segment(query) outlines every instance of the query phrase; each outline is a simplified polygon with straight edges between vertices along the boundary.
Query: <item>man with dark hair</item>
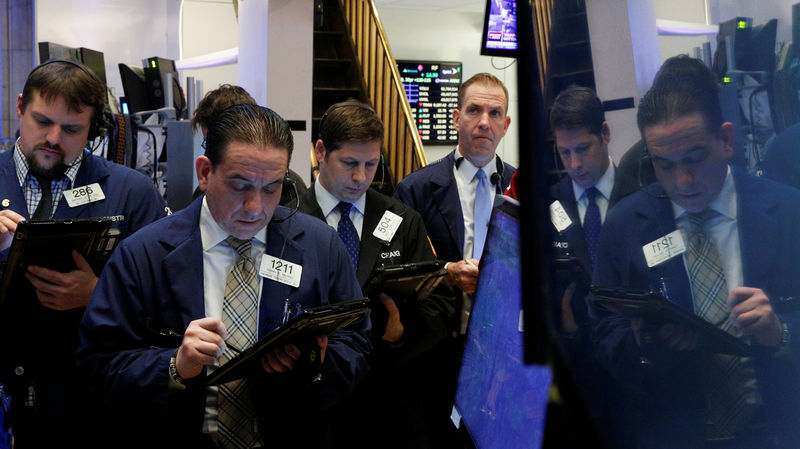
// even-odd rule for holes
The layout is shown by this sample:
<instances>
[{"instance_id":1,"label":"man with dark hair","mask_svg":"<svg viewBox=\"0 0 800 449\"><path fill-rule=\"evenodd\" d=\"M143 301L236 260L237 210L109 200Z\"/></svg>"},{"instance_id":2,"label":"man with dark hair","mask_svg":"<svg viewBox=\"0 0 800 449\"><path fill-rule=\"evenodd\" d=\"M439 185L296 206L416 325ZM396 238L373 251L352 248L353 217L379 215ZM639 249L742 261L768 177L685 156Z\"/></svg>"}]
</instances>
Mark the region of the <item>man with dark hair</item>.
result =
<instances>
[{"instance_id":1,"label":"man with dark hair","mask_svg":"<svg viewBox=\"0 0 800 449\"><path fill-rule=\"evenodd\" d=\"M320 137L314 146L319 168L319 177L302 198L300 210L325 221L337 231L349 250L359 283L364 287L376 267L433 260L434 256L420 215L404 204L369 188L380 162L384 128L380 119L371 107L355 101L348 101L330 106L320 124ZM453 296L451 291L419 301L415 298L393 298L383 293L377 298L371 314L375 352L372 371L344 406L334 411L334 447L369 448L378 446L388 448L426 447L423 387L427 371L416 356L430 348L446 336L453 311ZM388 227L395 230L389 233L380 232Z\"/></svg>"},{"instance_id":2,"label":"man with dark hair","mask_svg":"<svg viewBox=\"0 0 800 449\"><path fill-rule=\"evenodd\" d=\"M196 160L197 179L205 195L181 211L146 228L120 246L110 260L83 321L78 356L87 371L93 397L104 429L99 433L108 447L316 447L320 429L314 414L344 396L367 369L369 323L364 319L328 337L317 337L322 363L321 381L313 382L298 366L301 350L292 343L269 353L261 359L262 369L242 381L217 387L203 386L209 367L233 358L232 345L243 350L284 322L286 311L358 298L362 295L343 243L331 228L304 214L296 214L277 204L294 142L288 124L273 111L256 105L236 105L225 110L208 130L205 155ZM269 258L292 268L290 277L277 277L262 268ZM262 269L256 270L260 257Z\"/></svg>"},{"instance_id":3,"label":"man with dark hair","mask_svg":"<svg viewBox=\"0 0 800 449\"><path fill-rule=\"evenodd\" d=\"M437 399L436 407L431 407L431 425L439 429L438 441L434 440L433 447L444 447L454 437L448 432L452 427L449 417L457 379L472 300L470 295L476 290L479 261L485 241L494 195L503 193L516 169L497 158L496 149L512 121L507 114L508 104L508 91L500 80L489 73L478 73L463 83L458 92L458 108L453 111L453 120L458 133L458 144L456 149L441 160L415 171L400 182L394 192L394 196L420 213L438 258L449 262L446 266L448 283L457 289L458 304L452 325L453 337L445 340L429 355L433 368L431 378L426 384L426 395Z\"/></svg>"},{"instance_id":4,"label":"man with dark hair","mask_svg":"<svg viewBox=\"0 0 800 449\"><path fill-rule=\"evenodd\" d=\"M208 129L216 118L228 107L238 104L257 104L254 98L243 88L237 85L221 84L218 88L208 92L198 104L191 121L192 130L196 132L199 128L205 141ZM301 177L289 168L289 177L294 183L295 189L283 189L280 204L289 207L294 207L298 197L304 194L307 188ZM195 191L194 197L200 196L201 192L199 188Z\"/></svg>"},{"instance_id":5,"label":"man with dark hair","mask_svg":"<svg viewBox=\"0 0 800 449\"><path fill-rule=\"evenodd\" d=\"M644 141L640 140L627 150L624 155L619 159L618 172L628 177L637 179L641 187L647 186L657 181L651 163L645 152ZM678 76L689 75L707 78L716 84L716 77L701 60L681 54L669 58L665 61L654 77L653 85L657 84L660 79L670 79Z\"/></svg>"},{"instance_id":6,"label":"man with dark hair","mask_svg":"<svg viewBox=\"0 0 800 449\"><path fill-rule=\"evenodd\" d=\"M91 70L81 64L57 60L42 64L31 72L18 99L17 111L20 122L20 135L13 150L0 154L0 260L5 261L18 223L23 220L41 220L104 217L112 217L123 238L166 214L166 204L153 185L144 175L93 155L87 150L87 140L97 133L97 122L105 103L105 85ZM28 266L26 275L30 283L17 291L9 292L0 309L0 380L12 398L10 418L18 447L71 447L78 444L76 434L82 430L83 404L74 362L78 325L97 281L96 274L82 255L75 251L72 255L75 269L64 273L37 266ZM74 193L88 187L97 193L91 203L76 202Z\"/></svg>"},{"instance_id":7,"label":"man with dark hair","mask_svg":"<svg viewBox=\"0 0 800 449\"><path fill-rule=\"evenodd\" d=\"M572 86L561 92L556 98L550 112L550 123L555 139L555 149L567 174L550 189L552 222L555 228L553 246L559 258L574 258L587 276L568 275L560 278L556 286L552 308L555 322L559 325L558 334L568 357L576 382L600 433L608 430L615 414L609 409L606 397L610 395L610 376L597 362L590 336L591 326L587 304L589 291L588 278L598 263L597 250L601 227L608 212L619 200L638 189L636 180L620 174L612 162L608 150L611 134L604 113L602 103L593 90L585 87ZM619 438L614 432L608 432L607 438Z\"/></svg>"},{"instance_id":8,"label":"man with dark hair","mask_svg":"<svg viewBox=\"0 0 800 449\"><path fill-rule=\"evenodd\" d=\"M774 448L799 447L800 371L795 344L791 337L798 327L798 312L780 312L775 305L779 298L795 296L800 289L799 261L800 247L800 192L750 175L728 165L733 152L733 124L723 121L716 84L708 77L684 74L660 79L640 101L637 121L659 182L622 200L609 214L602 232L594 281L598 285L644 289L661 287L669 300L730 335L748 342L753 352L747 357L709 352L698 336L679 323L627 318L598 309L601 318L595 330L601 360L621 378L641 409L633 431L642 447L665 447Z\"/></svg>"}]
</instances>

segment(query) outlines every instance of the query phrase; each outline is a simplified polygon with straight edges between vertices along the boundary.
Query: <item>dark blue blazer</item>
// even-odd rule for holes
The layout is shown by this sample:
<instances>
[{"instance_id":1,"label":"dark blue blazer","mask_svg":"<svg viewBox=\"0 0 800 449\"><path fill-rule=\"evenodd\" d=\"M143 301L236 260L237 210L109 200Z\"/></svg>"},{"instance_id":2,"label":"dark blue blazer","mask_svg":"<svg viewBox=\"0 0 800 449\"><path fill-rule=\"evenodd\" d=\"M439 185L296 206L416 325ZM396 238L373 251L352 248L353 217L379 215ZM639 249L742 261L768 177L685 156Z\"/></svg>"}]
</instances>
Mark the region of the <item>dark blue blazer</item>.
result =
<instances>
[{"instance_id":1,"label":"dark blue blazer","mask_svg":"<svg viewBox=\"0 0 800 449\"><path fill-rule=\"evenodd\" d=\"M123 243L115 252L102 275L81 325L79 358L86 370L92 393L100 411L116 434L132 436L148 428L146 435L171 434L179 441L193 441L201 435L206 391L201 385L191 385L185 390L168 389L168 361L181 343L181 337L164 336L170 332L181 335L192 320L204 317L203 256L199 222L202 200L201 196L188 207L144 229ZM296 288L267 279L263 280L259 313L259 338L281 324L284 298L304 308L361 297L361 291L343 244L332 228L303 213L298 213L284 222L271 221L268 226L266 252L303 266L300 286ZM323 380L320 384L295 386L293 377L267 376L257 379L258 388L264 389L256 401L266 406L262 413L289 414L287 410L296 405L307 413L329 404L346 394L367 370L367 356L370 350L368 320L363 319L344 330L330 336L323 368ZM279 423L266 420L265 434L283 434ZM288 215L289 209L278 207L275 217Z\"/></svg>"},{"instance_id":2,"label":"dark blue blazer","mask_svg":"<svg viewBox=\"0 0 800 449\"><path fill-rule=\"evenodd\" d=\"M629 320L598 310L600 318L594 334L601 361L627 385L629 392L642 409L639 421L632 424L643 447L701 447L703 436L703 392L702 371L707 355L700 351L672 352L655 342L640 349L635 342ZM760 178L756 178L732 168L738 200L738 226L741 249L744 286L762 288L771 297L799 296L800 287L800 191ZM670 300L692 311L692 295L683 257L679 256L652 268L647 267L642 246L676 229L672 207L659 184L654 184L618 202L608 215L601 234L598 259L602 261L595 270L594 284L638 288L656 287L664 279ZM766 420L777 434L791 447L797 447L800 416L796 408L800 400L800 372L797 351L800 347L795 339L788 350L778 353L761 347L755 358L757 376L764 395ZM800 332L798 312L778 314L794 335ZM642 354L649 360L649 364L640 363Z\"/></svg>"},{"instance_id":3,"label":"dark blue blazer","mask_svg":"<svg viewBox=\"0 0 800 449\"><path fill-rule=\"evenodd\" d=\"M463 260L464 232L464 220L453 170L455 162L455 150L445 157L410 174L399 183L395 189L393 196L414 209L422 216L424 224L439 259L451 261ZM503 162L504 168L500 185L496 186L496 191L499 195L507 188L515 170L513 166Z\"/></svg>"},{"instance_id":4,"label":"dark blue blazer","mask_svg":"<svg viewBox=\"0 0 800 449\"><path fill-rule=\"evenodd\" d=\"M77 346L77 330L84 308L65 311L56 311L43 307L35 297L32 287L27 286L22 290L10 296L15 299L0 306L0 381L14 398L12 402L12 422L16 420L31 381L36 384L37 394L36 432L49 445L69 446L65 441L76 429L67 418L75 415L81 400L73 397L79 389L72 386L77 380L74 375L75 368L74 357ZM98 183L106 196L103 200L71 208L63 196L54 212L54 219L104 217L112 217L116 220L112 226L119 229L123 238L128 236L140 228L166 215L166 204L151 180L142 174L131 169L108 161L85 151L83 160L77 173L73 188ZM15 149L0 154L0 201L9 200L8 208L30 219L23 191L19 183L12 155ZM6 261L7 251L0 252L0 261ZM22 432L18 432L19 440L23 440ZM34 421L26 415L25 421ZM22 428L21 423L16 422L17 427Z\"/></svg>"}]
</instances>

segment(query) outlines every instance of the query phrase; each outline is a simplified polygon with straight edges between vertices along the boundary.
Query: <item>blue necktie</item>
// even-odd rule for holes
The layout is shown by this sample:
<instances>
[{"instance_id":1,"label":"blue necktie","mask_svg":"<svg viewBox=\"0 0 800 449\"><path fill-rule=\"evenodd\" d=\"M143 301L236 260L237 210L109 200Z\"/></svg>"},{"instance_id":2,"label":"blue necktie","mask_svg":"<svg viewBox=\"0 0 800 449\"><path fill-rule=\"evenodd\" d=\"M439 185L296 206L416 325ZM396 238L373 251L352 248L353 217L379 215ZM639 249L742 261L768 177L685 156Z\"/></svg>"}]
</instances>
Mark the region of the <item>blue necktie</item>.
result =
<instances>
[{"instance_id":1,"label":"blue necktie","mask_svg":"<svg viewBox=\"0 0 800 449\"><path fill-rule=\"evenodd\" d=\"M474 240L472 257L479 260L482 254L486 238L492 206L492 200L489 183L485 173L481 168L474 174L477 181L476 193L474 203L474 221L473 225L474 233Z\"/></svg>"},{"instance_id":2,"label":"blue necktie","mask_svg":"<svg viewBox=\"0 0 800 449\"><path fill-rule=\"evenodd\" d=\"M588 204L584 218L583 229L592 266L593 268L596 264L597 256L597 250L601 227L602 226L599 208L596 202L596 198L599 192L595 187L591 187L585 190L584 194L588 200Z\"/></svg>"},{"instance_id":3,"label":"blue necktie","mask_svg":"<svg viewBox=\"0 0 800 449\"><path fill-rule=\"evenodd\" d=\"M359 256L360 240L357 232L349 216L352 205L351 203L341 202L337 205L337 208L340 213L340 218L337 230L338 234L344 243L349 255L354 268L357 269Z\"/></svg>"}]
</instances>

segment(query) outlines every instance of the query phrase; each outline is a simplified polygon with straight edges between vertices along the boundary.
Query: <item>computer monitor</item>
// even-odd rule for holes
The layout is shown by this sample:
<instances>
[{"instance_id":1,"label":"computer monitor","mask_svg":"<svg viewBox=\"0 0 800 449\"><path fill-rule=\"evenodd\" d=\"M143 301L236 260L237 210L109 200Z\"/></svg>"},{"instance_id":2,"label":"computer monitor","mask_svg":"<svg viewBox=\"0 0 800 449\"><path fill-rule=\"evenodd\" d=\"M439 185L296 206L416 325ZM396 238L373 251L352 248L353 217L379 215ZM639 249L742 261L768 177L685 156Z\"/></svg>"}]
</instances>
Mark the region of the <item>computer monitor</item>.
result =
<instances>
[{"instance_id":1,"label":"computer monitor","mask_svg":"<svg viewBox=\"0 0 800 449\"><path fill-rule=\"evenodd\" d=\"M480 264L480 274L474 300L455 400L454 416L459 417L477 449L541 448L543 440L549 390L552 379L551 370L546 366L525 364L524 357L519 206L514 200L498 197L501 204L493 209L486 242Z\"/></svg>"},{"instance_id":2,"label":"computer monitor","mask_svg":"<svg viewBox=\"0 0 800 449\"><path fill-rule=\"evenodd\" d=\"M517 0L487 0L484 18L484 24L482 36L480 54L490 56L516 57L518 52L517 13Z\"/></svg>"}]
</instances>

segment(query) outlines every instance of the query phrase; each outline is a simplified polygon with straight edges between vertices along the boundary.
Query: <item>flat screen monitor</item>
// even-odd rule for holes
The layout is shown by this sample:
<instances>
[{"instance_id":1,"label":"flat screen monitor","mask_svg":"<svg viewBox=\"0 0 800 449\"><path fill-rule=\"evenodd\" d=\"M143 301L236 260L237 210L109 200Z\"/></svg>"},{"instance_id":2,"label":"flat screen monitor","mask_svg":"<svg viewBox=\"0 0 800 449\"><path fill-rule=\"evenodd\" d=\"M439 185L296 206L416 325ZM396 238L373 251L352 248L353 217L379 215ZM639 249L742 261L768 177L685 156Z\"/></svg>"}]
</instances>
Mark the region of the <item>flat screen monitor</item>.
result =
<instances>
[{"instance_id":1,"label":"flat screen monitor","mask_svg":"<svg viewBox=\"0 0 800 449\"><path fill-rule=\"evenodd\" d=\"M484 18L484 23L482 37L480 54L489 56L516 57L518 50L517 15L517 0L487 0Z\"/></svg>"},{"instance_id":2,"label":"flat screen monitor","mask_svg":"<svg viewBox=\"0 0 800 449\"><path fill-rule=\"evenodd\" d=\"M453 110L457 108L458 98L458 90L461 84L462 76L462 64L458 62L402 60L397 62L401 78L418 131L423 144L434 144L449 145L457 143L458 137L452 118Z\"/></svg>"},{"instance_id":3,"label":"flat screen monitor","mask_svg":"<svg viewBox=\"0 0 800 449\"><path fill-rule=\"evenodd\" d=\"M523 343L522 288L519 207L516 202L502 197L502 203L494 208L480 265L480 274L471 315L455 401L454 417L459 418L477 449L521 449L538 448L542 446L549 388L552 380L551 370L546 366L524 364Z\"/></svg>"}]
</instances>

